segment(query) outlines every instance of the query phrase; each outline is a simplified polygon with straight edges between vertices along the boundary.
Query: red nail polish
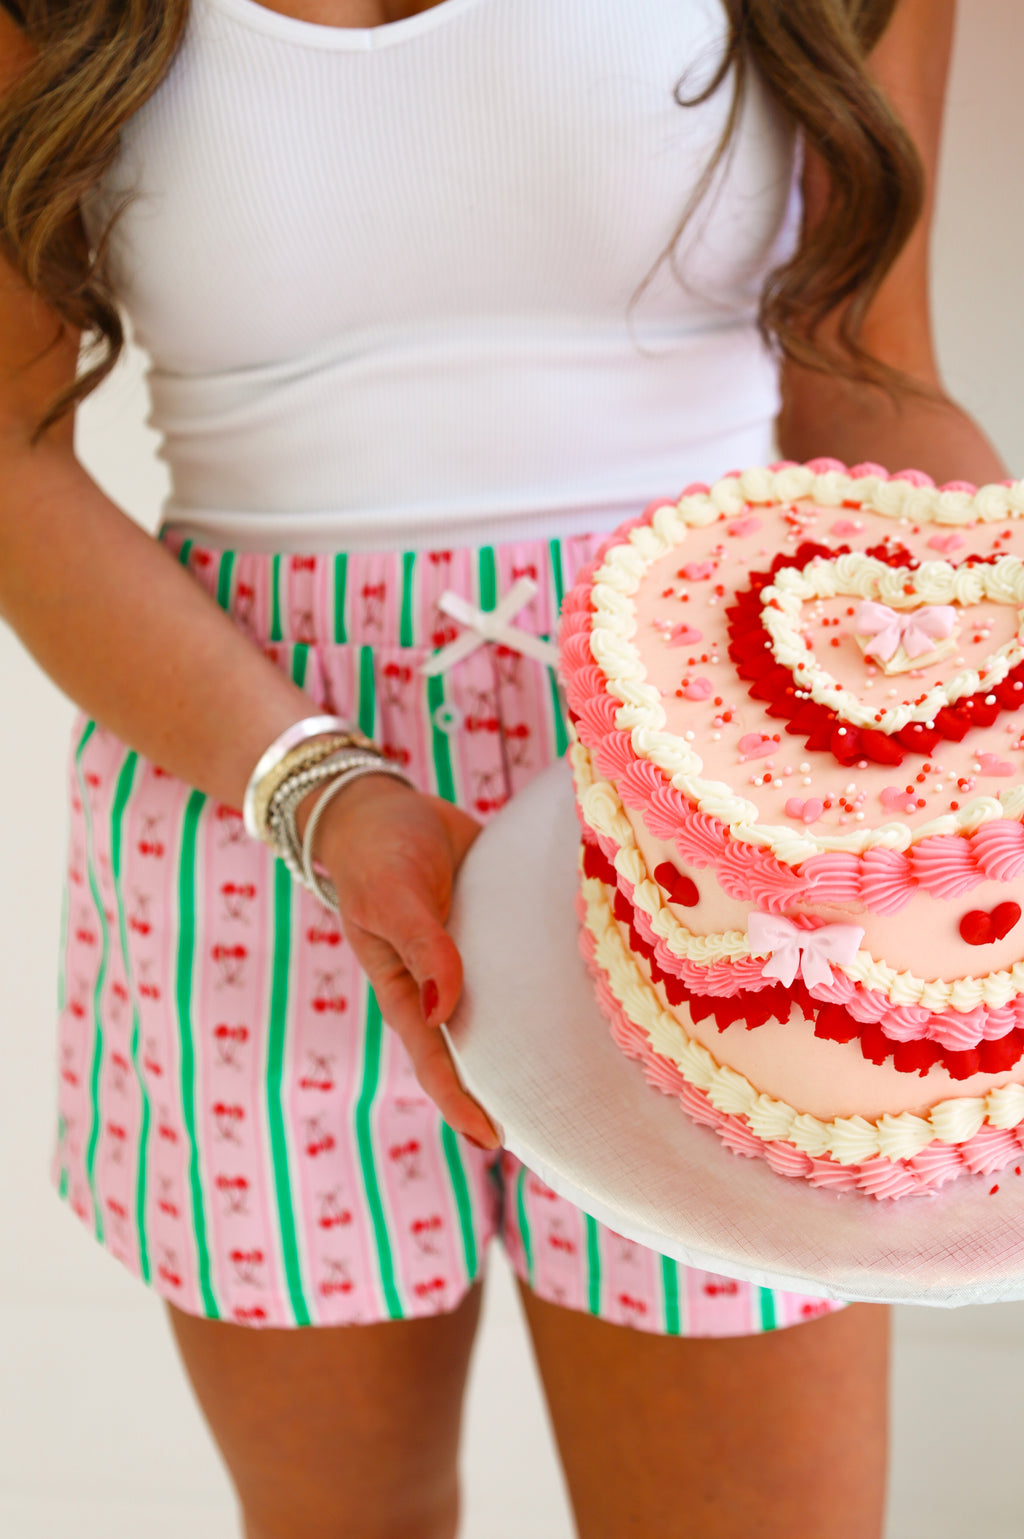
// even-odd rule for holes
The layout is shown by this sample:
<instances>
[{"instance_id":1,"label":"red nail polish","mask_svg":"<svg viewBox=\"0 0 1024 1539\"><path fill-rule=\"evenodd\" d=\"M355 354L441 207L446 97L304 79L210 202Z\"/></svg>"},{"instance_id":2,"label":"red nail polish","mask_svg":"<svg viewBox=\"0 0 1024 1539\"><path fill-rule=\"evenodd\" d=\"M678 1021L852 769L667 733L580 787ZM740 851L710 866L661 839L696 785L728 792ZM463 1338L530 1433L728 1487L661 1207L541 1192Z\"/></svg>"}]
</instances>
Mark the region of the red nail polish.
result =
<instances>
[{"instance_id":1,"label":"red nail polish","mask_svg":"<svg viewBox=\"0 0 1024 1539\"><path fill-rule=\"evenodd\" d=\"M432 1015L437 1008L439 1000L439 992L436 982L432 979L428 979L421 985L421 1010L425 1020L429 1020Z\"/></svg>"}]
</instances>

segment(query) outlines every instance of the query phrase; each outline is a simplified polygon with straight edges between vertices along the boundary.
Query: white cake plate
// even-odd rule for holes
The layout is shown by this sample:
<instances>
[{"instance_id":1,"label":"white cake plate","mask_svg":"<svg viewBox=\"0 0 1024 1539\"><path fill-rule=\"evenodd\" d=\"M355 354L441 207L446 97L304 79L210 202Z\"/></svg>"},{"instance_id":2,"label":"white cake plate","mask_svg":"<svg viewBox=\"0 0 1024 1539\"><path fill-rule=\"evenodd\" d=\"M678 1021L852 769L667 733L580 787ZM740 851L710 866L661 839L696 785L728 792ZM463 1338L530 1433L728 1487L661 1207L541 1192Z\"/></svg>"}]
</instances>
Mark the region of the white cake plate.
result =
<instances>
[{"instance_id":1,"label":"white cake plate","mask_svg":"<svg viewBox=\"0 0 1024 1539\"><path fill-rule=\"evenodd\" d=\"M465 961L466 990L447 1031L464 1084L504 1130L506 1146L555 1191L622 1235L685 1264L759 1284L822 1297L950 1307L1024 1299L1024 1179L1010 1171L987 1177L965 1176L931 1195L885 1203L859 1194L834 1194L776 1174L761 1160L738 1157L686 1116L675 1100L650 1088L640 1067L614 1045L578 949L578 923L574 908L578 835L569 767L563 762L544 772L510 802L473 845L460 874L450 926Z\"/></svg>"}]
</instances>

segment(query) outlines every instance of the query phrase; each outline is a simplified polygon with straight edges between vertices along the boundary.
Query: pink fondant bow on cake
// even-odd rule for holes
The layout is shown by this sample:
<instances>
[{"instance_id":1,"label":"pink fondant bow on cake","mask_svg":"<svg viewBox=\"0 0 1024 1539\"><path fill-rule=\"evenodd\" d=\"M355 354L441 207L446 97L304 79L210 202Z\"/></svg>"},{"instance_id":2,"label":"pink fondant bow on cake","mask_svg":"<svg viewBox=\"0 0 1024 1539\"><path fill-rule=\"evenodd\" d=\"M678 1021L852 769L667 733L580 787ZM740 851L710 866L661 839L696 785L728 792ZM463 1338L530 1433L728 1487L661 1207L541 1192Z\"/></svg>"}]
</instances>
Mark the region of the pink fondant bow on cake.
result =
<instances>
[{"instance_id":1,"label":"pink fondant bow on cake","mask_svg":"<svg viewBox=\"0 0 1024 1539\"><path fill-rule=\"evenodd\" d=\"M832 983L831 963L851 964L855 958L864 934L863 928L851 924L835 923L808 930L801 929L785 917L754 911L748 917L748 939L752 955L771 953L761 972L765 978L774 978L788 987L798 974L810 985Z\"/></svg>"},{"instance_id":2,"label":"pink fondant bow on cake","mask_svg":"<svg viewBox=\"0 0 1024 1539\"><path fill-rule=\"evenodd\" d=\"M887 663L902 645L907 658L913 659L934 649L937 643L951 637L956 621L956 611L951 605L927 605L905 613L897 612L887 605L865 600L858 606L853 626L857 635L873 638L864 651L865 656L872 655Z\"/></svg>"}]
</instances>

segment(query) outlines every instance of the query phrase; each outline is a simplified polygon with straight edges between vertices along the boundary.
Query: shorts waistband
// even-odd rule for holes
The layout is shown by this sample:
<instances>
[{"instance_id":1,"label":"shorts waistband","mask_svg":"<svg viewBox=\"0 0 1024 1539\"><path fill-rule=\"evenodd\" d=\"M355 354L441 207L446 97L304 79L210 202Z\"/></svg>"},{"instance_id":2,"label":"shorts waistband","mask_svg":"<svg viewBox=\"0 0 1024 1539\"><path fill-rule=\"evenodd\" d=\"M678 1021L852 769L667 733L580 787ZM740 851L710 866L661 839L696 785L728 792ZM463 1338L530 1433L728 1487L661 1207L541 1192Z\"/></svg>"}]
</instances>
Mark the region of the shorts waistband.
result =
<instances>
[{"instance_id":1,"label":"shorts waistband","mask_svg":"<svg viewBox=\"0 0 1024 1539\"><path fill-rule=\"evenodd\" d=\"M434 649L451 643L462 629L440 605L444 594L452 592L484 612L491 611L520 579L529 578L537 591L514 618L516 627L542 637L553 636L563 595L604 536L588 535L419 551L300 553L237 552L199 543L170 529L159 533L159 540L226 611L260 644L351 645Z\"/></svg>"}]
</instances>

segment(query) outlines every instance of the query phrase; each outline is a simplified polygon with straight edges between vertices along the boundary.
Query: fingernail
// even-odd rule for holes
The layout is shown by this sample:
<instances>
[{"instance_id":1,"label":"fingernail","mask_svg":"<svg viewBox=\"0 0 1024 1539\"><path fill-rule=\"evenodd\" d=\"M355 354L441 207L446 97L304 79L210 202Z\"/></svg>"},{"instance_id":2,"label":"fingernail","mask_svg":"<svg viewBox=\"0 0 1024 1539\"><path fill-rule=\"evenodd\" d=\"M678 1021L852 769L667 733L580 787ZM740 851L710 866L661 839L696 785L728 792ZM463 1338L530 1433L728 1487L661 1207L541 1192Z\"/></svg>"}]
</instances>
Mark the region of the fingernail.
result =
<instances>
[{"instance_id":1,"label":"fingernail","mask_svg":"<svg viewBox=\"0 0 1024 1539\"><path fill-rule=\"evenodd\" d=\"M492 1148L477 1139L468 1133L463 1133L461 1136L472 1145L483 1152L495 1152Z\"/></svg>"},{"instance_id":2,"label":"fingernail","mask_svg":"<svg viewBox=\"0 0 1024 1539\"><path fill-rule=\"evenodd\" d=\"M428 979L421 985L421 1010L425 1020L429 1020L432 1015L437 1008L439 1000L439 992L436 982L432 979Z\"/></svg>"}]
</instances>

